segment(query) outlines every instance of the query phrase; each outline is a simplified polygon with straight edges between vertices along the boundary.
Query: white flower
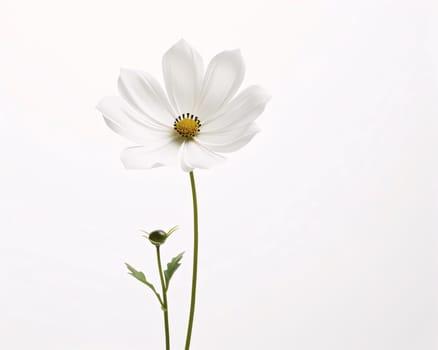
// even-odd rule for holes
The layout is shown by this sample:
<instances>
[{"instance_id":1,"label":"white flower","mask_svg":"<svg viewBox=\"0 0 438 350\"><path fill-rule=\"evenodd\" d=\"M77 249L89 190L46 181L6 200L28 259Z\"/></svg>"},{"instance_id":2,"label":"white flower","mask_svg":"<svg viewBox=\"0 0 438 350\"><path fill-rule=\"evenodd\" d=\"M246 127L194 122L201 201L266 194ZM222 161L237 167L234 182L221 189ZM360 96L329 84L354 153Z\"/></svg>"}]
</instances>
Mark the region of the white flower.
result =
<instances>
[{"instance_id":1,"label":"white flower","mask_svg":"<svg viewBox=\"0 0 438 350\"><path fill-rule=\"evenodd\" d=\"M259 130L254 122L264 109L269 97L261 87L253 86L247 88L234 97L242 82L245 70L243 61L239 50L221 52L213 58L204 74L203 61L199 54L182 39L164 54L162 64L167 97L157 80L142 71L122 69L118 82L120 97L106 97L96 107L102 113L107 124L112 130L139 145L127 148L122 152L121 159L127 169L146 169L166 165L179 164L184 171L190 171L196 168L207 168L225 159L221 154L235 151L246 145Z\"/></svg>"}]
</instances>

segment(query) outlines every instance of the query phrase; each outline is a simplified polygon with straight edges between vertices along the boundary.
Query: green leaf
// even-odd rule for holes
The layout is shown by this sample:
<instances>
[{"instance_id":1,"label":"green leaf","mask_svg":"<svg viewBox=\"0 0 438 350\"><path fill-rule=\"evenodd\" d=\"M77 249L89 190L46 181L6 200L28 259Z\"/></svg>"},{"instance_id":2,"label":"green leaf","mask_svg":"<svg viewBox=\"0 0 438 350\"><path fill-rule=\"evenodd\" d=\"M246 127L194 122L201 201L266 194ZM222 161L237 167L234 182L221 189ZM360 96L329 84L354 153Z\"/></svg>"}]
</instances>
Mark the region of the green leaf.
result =
<instances>
[{"instance_id":1,"label":"green leaf","mask_svg":"<svg viewBox=\"0 0 438 350\"><path fill-rule=\"evenodd\" d=\"M137 270L133 267L127 263L125 263L125 264L130 272L128 273L138 280L150 288L157 297L162 307L163 307L163 303L161 298L159 294L157 292L153 284L147 281L146 277L143 272Z\"/></svg>"},{"instance_id":2,"label":"green leaf","mask_svg":"<svg viewBox=\"0 0 438 350\"><path fill-rule=\"evenodd\" d=\"M179 226L177 225L173 227L167 232L167 237L168 237L177 230L179 229Z\"/></svg>"},{"instance_id":3,"label":"green leaf","mask_svg":"<svg viewBox=\"0 0 438 350\"><path fill-rule=\"evenodd\" d=\"M166 288L166 292L168 288L170 281L172 277L175 272L179 267L181 265L180 262L183 256L184 252L182 252L171 260L167 265L167 269L164 272Z\"/></svg>"}]
</instances>

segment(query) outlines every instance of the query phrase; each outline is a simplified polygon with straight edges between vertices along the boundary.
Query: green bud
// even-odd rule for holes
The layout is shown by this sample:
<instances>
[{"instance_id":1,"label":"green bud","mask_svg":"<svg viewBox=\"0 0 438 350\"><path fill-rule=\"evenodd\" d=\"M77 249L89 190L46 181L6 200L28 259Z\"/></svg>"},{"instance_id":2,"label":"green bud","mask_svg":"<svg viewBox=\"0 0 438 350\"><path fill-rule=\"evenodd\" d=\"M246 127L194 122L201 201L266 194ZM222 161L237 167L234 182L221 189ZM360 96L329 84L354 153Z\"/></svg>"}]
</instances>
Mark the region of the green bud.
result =
<instances>
[{"instance_id":1,"label":"green bud","mask_svg":"<svg viewBox=\"0 0 438 350\"><path fill-rule=\"evenodd\" d=\"M168 236L163 230L155 230L149 234L148 238L151 243L157 246L164 244Z\"/></svg>"},{"instance_id":2,"label":"green bud","mask_svg":"<svg viewBox=\"0 0 438 350\"><path fill-rule=\"evenodd\" d=\"M140 230L144 233L145 233L144 237L148 239L153 245L159 246L165 243L166 239L173 233L178 229L178 226L174 226L166 233L165 231L161 230L156 230L149 233L143 230Z\"/></svg>"}]
</instances>

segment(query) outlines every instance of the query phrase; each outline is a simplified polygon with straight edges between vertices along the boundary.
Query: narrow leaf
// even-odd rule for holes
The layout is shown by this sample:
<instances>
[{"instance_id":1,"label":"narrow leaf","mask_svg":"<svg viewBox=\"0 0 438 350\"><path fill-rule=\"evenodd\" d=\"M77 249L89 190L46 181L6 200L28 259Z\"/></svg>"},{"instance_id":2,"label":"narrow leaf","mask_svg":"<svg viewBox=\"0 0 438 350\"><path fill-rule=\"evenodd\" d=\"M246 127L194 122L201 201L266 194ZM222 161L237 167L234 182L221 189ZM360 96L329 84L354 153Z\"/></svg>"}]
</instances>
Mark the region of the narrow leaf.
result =
<instances>
[{"instance_id":1,"label":"narrow leaf","mask_svg":"<svg viewBox=\"0 0 438 350\"><path fill-rule=\"evenodd\" d=\"M138 280L150 288L157 297L161 305L162 307L163 305L163 303L160 296L157 292L153 284L147 281L146 277L143 272L137 270L129 264L125 263L125 264L130 272L128 273Z\"/></svg>"},{"instance_id":2,"label":"narrow leaf","mask_svg":"<svg viewBox=\"0 0 438 350\"><path fill-rule=\"evenodd\" d=\"M172 277L175 272L179 267L181 265L180 262L183 256L184 252L182 252L171 260L167 265L167 269L164 272L166 288L166 292L168 288L170 281Z\"/></svg>"},{"instance_id":3,"label":"narrow leaf","mask_svg":"<svg viewBox=\"0 0 438 350\"><path fill-rule=\"evenodd\" d=\"M179 229L179 226L177 225L173 227L167 232L167 237L168 237L177 230Z\"/></svg>"}]
</instances>

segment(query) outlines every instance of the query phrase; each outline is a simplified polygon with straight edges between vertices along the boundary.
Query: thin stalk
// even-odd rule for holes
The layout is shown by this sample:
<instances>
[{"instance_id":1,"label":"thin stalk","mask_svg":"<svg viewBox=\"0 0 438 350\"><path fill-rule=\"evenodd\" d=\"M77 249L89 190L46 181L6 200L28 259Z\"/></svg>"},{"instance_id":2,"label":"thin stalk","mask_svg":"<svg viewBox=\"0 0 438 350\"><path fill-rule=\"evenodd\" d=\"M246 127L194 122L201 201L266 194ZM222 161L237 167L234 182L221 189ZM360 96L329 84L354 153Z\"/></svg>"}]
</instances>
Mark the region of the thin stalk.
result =
<instances>
[{"instance_id":1,"label":"thin stalk","mask_svg":"<svg viewBox=\"0 0 438 350\"><path fill-rule=\"evenodd\" d=\"M198 214L197 199L195 181L193 171L191 171L189 175L190 175L191 188L192 192L193 206L194 230L193 260L192 282L191 299L189 317L185 348L185 350L189 350L193 325L196 297L197 274L198 260Z\"/></svg>"},{"instance_id":2,"label":"thin stalk","mask_svg":"<svg viewBox=\"0 0 438 350\"><path fill-rule=\"evenodd\" d=\"M167 295L166 286L164 280L161 259L160 250L160 246L158 245L157 244L156 249L157 261L162 289L163 305L164 324L165 332L165 338L166 350L170 350L170 334L169 330L168 309Z\"/></svg>"}]
</instances>

